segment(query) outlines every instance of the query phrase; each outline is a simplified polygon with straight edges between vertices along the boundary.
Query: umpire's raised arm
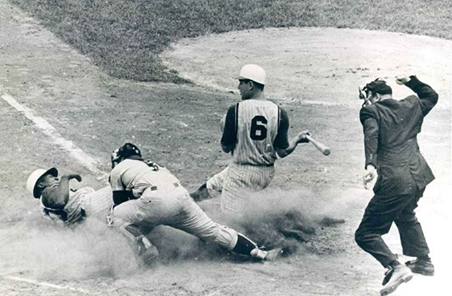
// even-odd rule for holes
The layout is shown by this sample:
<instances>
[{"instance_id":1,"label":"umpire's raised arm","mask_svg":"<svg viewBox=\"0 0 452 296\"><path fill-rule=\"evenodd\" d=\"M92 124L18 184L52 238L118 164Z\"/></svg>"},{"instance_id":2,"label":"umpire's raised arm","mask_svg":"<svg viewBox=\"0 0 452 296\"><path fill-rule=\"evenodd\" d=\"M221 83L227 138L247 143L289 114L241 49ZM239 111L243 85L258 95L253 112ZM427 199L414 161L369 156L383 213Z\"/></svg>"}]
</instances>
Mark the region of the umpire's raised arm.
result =
<instances>
[{"instance_id":1,"label":"umpire's raised arm","mask_svg":"<svg viewBox=\"0 0 452 296\"><path fill-rule=\"evenodd\" d=\"M415 75L410 76L408 81L403 83L408 87L414 91L418 96L421 101L421 106L423 115L426 116L437 103L439 97L436 91L434 90L428 85L420 81Z\"/></svg>"}]
</instances>

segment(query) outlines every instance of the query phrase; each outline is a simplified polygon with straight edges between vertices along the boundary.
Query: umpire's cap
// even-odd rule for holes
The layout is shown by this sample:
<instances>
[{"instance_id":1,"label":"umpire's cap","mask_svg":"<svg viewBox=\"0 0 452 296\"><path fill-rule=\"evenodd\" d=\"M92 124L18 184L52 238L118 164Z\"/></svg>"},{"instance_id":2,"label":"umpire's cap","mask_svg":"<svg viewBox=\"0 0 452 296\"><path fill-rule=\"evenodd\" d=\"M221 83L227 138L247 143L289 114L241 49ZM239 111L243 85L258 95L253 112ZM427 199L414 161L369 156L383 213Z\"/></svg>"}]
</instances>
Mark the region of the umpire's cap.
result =
<instances>
[{"instance_id":1,"label":"umpire's cap","mask_svg":"<svg viewBox=\"0 0 452 296\"><path fill-rule=\"evenodd\" d=\"M47 170L43 169L38 169L31 173L27 180L26 187L27 190L31 193L32 193L35 198L39 198L40 197L40 193L37 186L36 186L40 178L44 176L45 175L50 174L55 177L59 176L58 175L58 170L55 168L51 168Z\"/></svg>"},{"instance_id":2,"label":"umpire's cap","mask_svg":"<svg viewBox=\"0 0 452 296\"><path fill-rule=\"evenodd\" d=\"M388 84L387 86L386 81L380 78L378 78L373 81L367 84L366 85L363 90L367 92L369 91L383 95L388 94L392 94L392 89Z\"/></svg>"},{"instance_id":3,"label":"umpire's cap","mask_svg":"<svg viewBox=\"0 0 452 296\"><path fill-rule=\"evenodd\" d=\"M250 80L260 84L265 85L266 74L265 70L261 67L257 65L253 64L247 64L242 67L238 78L240 80Z\"/></svg>"}]
</instances>

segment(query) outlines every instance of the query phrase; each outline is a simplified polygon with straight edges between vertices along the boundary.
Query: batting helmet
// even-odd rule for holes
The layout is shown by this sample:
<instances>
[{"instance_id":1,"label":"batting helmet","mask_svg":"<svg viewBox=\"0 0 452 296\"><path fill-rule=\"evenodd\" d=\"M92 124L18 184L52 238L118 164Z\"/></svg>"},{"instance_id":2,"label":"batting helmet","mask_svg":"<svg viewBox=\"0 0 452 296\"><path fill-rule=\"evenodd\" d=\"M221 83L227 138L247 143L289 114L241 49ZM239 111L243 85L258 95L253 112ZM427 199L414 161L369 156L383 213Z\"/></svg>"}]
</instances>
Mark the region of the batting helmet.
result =
<instances>
[{"instance_id":1,"label":"batting helmet","mask_svg":"<svg viewBox=\"0 0 452 296\"><path fill-rule=\"evenodd\" d=\"M266 74L265 70L261 67L257 65L253 64L247 64L241 68L240 73L238 79L241 80L250 80L260 84L265 85Z\"/></svg>"},{"instance_id":2,"label":"batting helmet","mask_svg":"<svg viewBox=\"0 0 452 296\"><path fill-rule=\"evenodd\" d=\"M59 176L58 175L58 170L55 168L51 168L47 170L43 169L38 169L31 173L27 180L26 187L27 190L31 193L32 193L35 198L39 198L40 197L40 193L37 186L36 186L41 177L45 175L50 174L55 177Z\"/></svg>"},{"instance_id":3,"label":"batting helmet","mask_svg":"<svg viewBox=\"0 0 452 296\"><path fill-rule=\"evenodd\" d=\"M366 85L363 90L367 92L369 91L383 95L388 94L392 94L392 89L388 84L387 86L386 81L380 78L378 78L373 81L367 84Z\"/></svg>"}]
</instances>

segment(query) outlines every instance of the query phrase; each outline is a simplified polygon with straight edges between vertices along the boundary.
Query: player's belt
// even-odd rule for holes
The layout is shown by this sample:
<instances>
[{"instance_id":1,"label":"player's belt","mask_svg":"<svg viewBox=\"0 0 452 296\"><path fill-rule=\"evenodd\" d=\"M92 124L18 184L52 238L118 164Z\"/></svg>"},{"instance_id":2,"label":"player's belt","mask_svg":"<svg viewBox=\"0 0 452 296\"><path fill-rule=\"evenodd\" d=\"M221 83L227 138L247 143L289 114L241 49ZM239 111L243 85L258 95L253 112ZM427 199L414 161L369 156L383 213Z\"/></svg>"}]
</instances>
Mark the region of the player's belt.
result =
<instances>
[{"instance_id":1,"label":"player's belt","mask_svg":"<svg viewBox=\"0 0 452 296\"><path fill-rule=\"evenodd\" d=\"M272 167L274 166L273 162L272 164L259 164L243 163L236 163L239 165L249 166L258 167Z\"/></svg>"},{"instance_id":2,"label":"player's belt","mask_svg":"<svg viewBox=\"0 0 452 296\"><path fill-rule=\"evenodd\" d=\"M158 190L158 186L151 186L150 189L152 191L157 191ZM180 186L178 183L173 183L173 186L176 188Z\"/></svg>"},{"instance_id":3,"label":"player's belt","mask_svg":"<svg viewBox=\"0 0 452 296\"><path fill-rule=\"evenodd\" d=\"M119 205L120 204L129 200L138 199L138 198L131 194L132 195L125 196L113 197L114 205L115 206ZM147 188L152 191L158 191L158 186L151 186ZM180 186L178 183L173 183L173 186L176 188Z\"/></svg>"}]
</instances>

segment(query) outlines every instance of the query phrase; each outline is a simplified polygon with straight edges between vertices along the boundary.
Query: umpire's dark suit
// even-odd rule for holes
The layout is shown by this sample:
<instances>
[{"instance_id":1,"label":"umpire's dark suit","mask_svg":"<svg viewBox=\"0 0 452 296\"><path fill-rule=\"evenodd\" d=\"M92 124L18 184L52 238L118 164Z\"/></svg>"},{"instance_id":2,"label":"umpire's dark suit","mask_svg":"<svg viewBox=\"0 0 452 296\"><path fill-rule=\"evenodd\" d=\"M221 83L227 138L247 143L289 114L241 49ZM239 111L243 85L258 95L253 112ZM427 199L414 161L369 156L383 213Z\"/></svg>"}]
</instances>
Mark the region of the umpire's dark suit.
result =
<instances>
[{"instance_id":1,"label":"umpire's dark suit","mask_svg":"<svg viewBox=\"0 0 452 296\"><path fill-rule=\"evenodd\" d=\"M378 177L373 190L375 194L367 206L361 223L355 234L355 240L361 248L376 258L384 267L397 258L390 250L380 236L388 233L393 221L398 226L404 255L415 257L427 255L429 251L421 226L414 213L418 200L422 196L427 184L434 180L434 175L419 150L417 139L417 134L421 132L421 128L424 118L438 101L438 94L429 86L418 80L415 76L411 76L409 80L405 85L412 89L418 96L412 95L402 100L386 99L362 108L360 112L360 119L364 129L366 165L373 164L377 169Z\"/></svg>"}]
</instances>

